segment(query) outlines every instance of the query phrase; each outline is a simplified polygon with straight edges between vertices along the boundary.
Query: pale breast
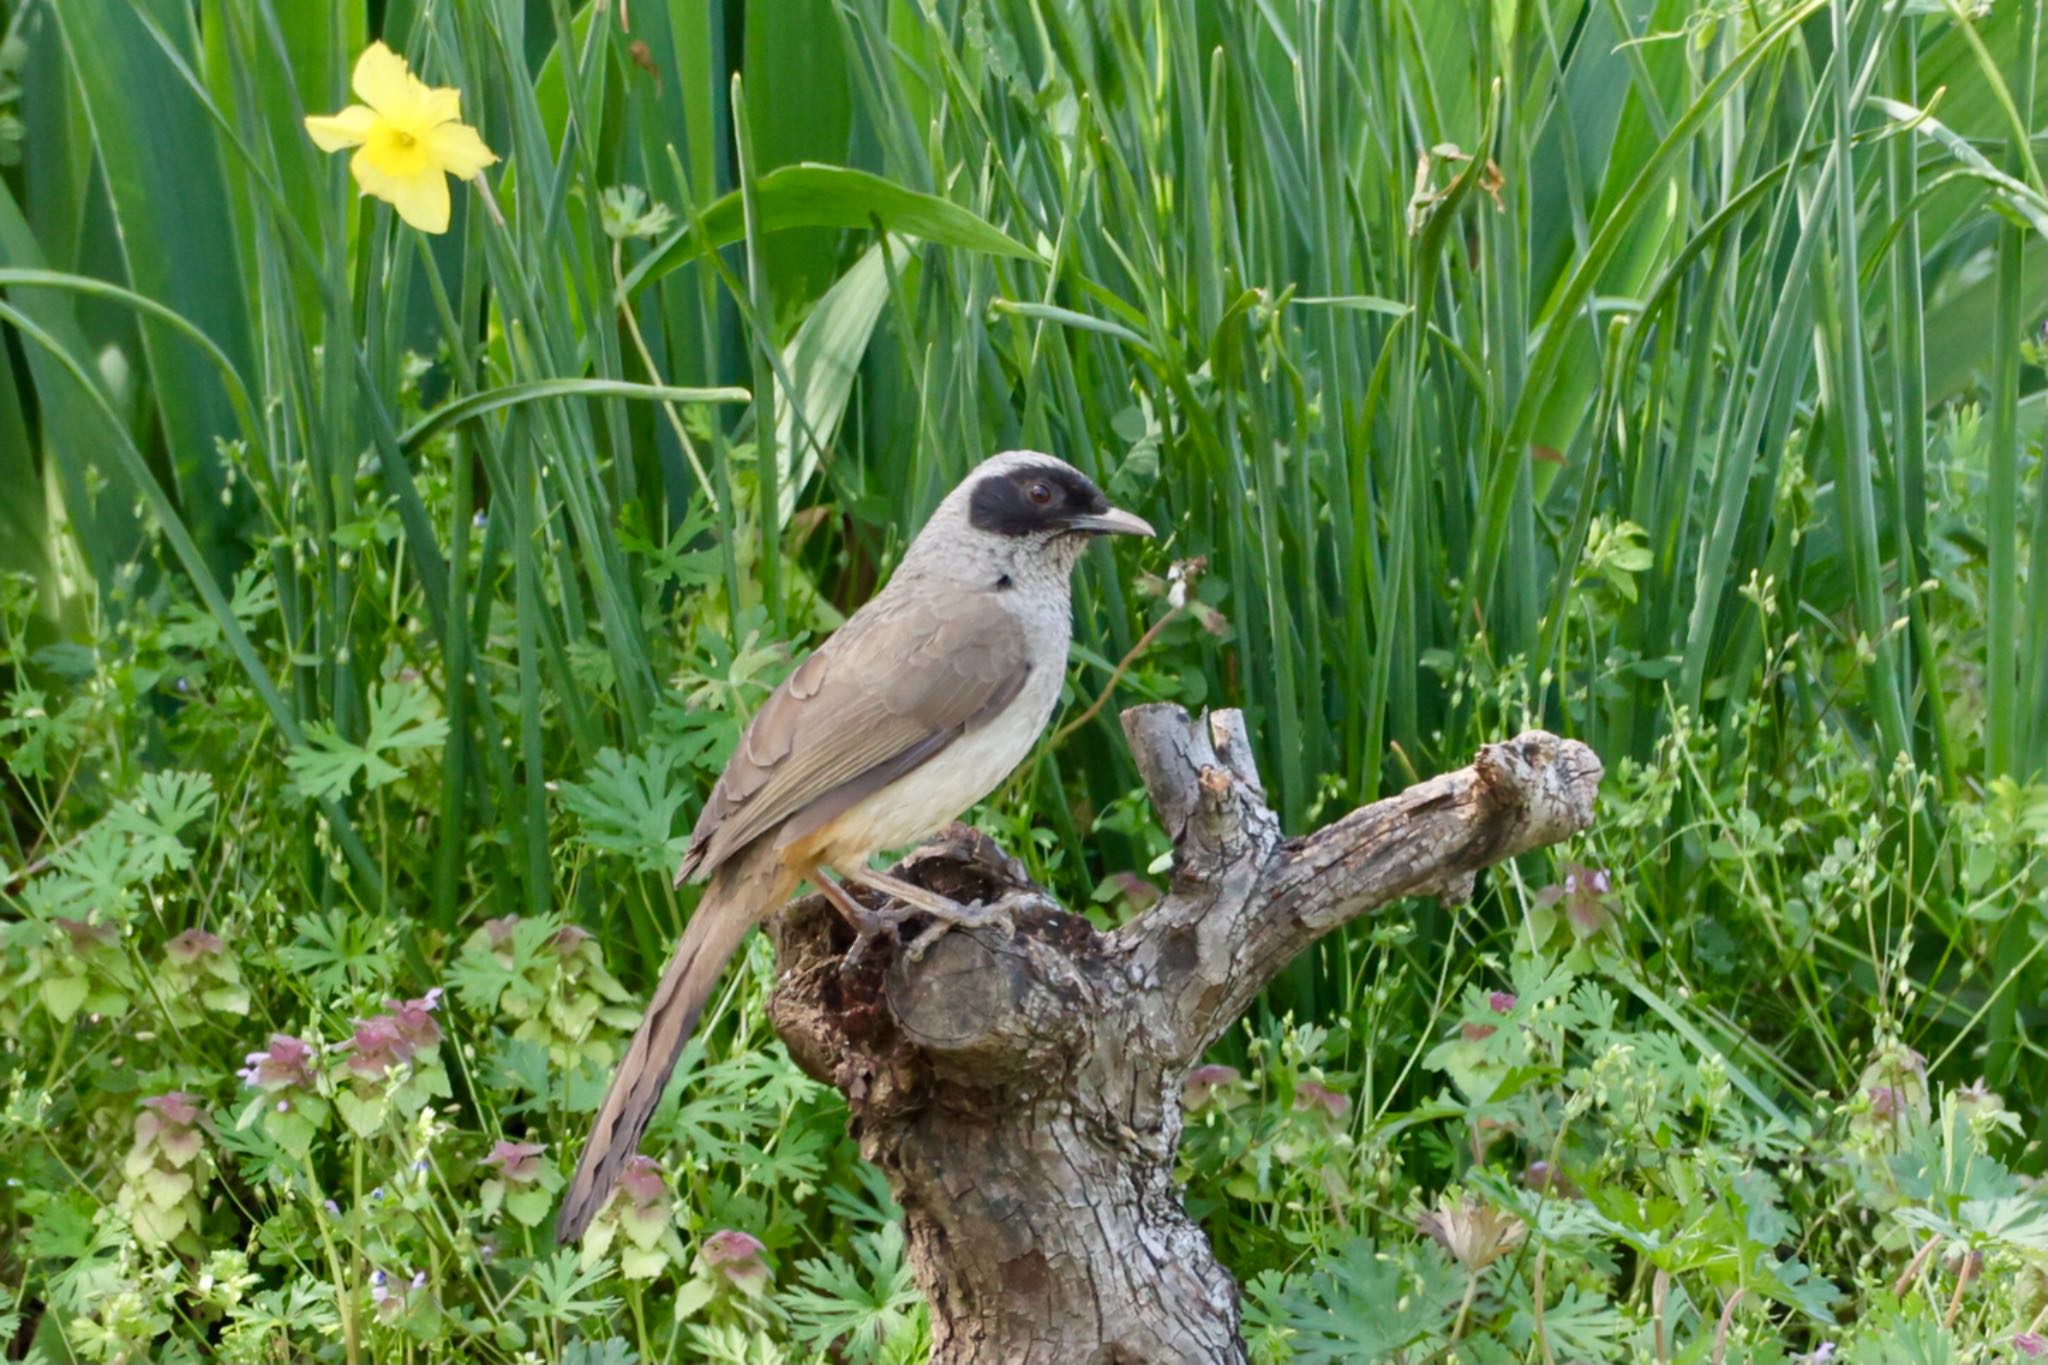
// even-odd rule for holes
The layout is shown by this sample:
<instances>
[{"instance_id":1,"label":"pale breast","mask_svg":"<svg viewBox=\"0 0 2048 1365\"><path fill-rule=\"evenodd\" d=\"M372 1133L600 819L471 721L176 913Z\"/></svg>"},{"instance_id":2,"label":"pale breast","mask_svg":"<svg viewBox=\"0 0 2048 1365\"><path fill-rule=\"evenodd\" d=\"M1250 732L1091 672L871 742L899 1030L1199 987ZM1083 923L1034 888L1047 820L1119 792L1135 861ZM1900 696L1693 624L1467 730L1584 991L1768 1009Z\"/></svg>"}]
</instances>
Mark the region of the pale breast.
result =
<instances>
[{"instance_id":1,"label":"pale breast","mask_svg":"<svg viewBox=\"0 0 2048 1365\"><path fill-rule=\"evenodd\" d=\"M1070 630L1065 601L1057 609L1020 614L1019 624L1031 637L1032 670L1020 692L1002 711L953 742L911 773L879 791L834 822L832 861L858 863L877 852L906 849L932 836L994 790L1028 756L1046 726L1063 682Z\"/></svg>"}]
</instances>

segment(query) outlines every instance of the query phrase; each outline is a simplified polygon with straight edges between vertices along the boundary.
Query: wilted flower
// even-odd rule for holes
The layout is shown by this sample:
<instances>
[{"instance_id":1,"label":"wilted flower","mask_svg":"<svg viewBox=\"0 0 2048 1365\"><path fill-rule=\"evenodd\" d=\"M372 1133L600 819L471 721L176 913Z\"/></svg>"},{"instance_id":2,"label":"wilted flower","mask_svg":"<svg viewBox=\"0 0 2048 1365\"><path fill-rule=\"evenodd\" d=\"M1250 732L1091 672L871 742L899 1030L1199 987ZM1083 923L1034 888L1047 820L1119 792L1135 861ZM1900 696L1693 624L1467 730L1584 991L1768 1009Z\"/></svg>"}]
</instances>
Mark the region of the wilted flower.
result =
<instances>
[{"instance_id":1,"label":"wilted flower","mask_svg":"<svg viewBox=\"0 0 2048 1365\"><path fill-rule=\"evenodd\" d=\"M582 945L594 937L589 930L573 924L567 924L558 929L548 940L550 947L563 957L573 956Z\"/></svg>"},{"instance_id":2,"label":"wilted flower","mask_svg":"<svg viewBox=\"0 0 2048 1365\"><path fill-rule=\"evenodd\" d=\"M1979 1077L1976 1081L1953 1092L1956 1104L1967 1113L1995 1114L2004 1112L2005 1106L2001 1096L1990 1090L1984 1078Z\"/></svg>"},{"instance_id":3,"label":"wilted flower","mask_svg":"<svg viewBox=\"0 0 2048 1365\"><path fill-rule=\"evenodd\" d=\"M1574 1199L1583 1198L1582 1193L1568 1175L1547 1161L1537 1160L1524 1169L1523 1184L1531 1190L1561 1198Z\"/></svg>"},{"instance_id":4,"label":"wilted flower","mask_svg":"<svg viewBox=\"0 0 2048 1365\"><path fill-rule=\"evenodd\" d=\"M1468 1194L1456 1200L1447 1192L1439 1196L1438 1209L1419 1214L1414 1221L1417 1229L1437 1241L1469 1272L1477 1273L1520 1244L1528 1229L1519 1218L1494 1209Z\"/></svg>"},{"instance_id":5,"label":"wilted flower","mask_svg":"<svg viewBox=\"0 0 2048 1365\"><path fill-rule=\"evenodd\" d=\"M357 148L349 167L362 192L391 203L405 222L427 233L445 232L451 211L446 176L470 180L498 160L473 128L460 122L460 90L429 87L411 73L405 60L378 40L360 55L352 73L351 88L363 103L350 105L334 116L307 116L304 125L318 148L329 152Z\"/></svg>"},{"instance_id":6,"label":"wilted flower","mask_svg":"<svg viewBox=\"0 0 2048 1365\"><path fill-rule=\"evenodd\" d=\"M508 948L511 944L514 932L523 917L516 914L508 914L504 916L485 920L483 927L493 950L502 950Z\"/></svg>"},{"instance_id":7,"label":"wilted flower","mask_svg":"<svg viewBox=\"0 0 2048 1365\"><path fill-rule=\"evenodd\" d=\"M1518 1003L1517 997L1512 993L1501 991L1492 991L1488 997L1488 1005L1496 1014L1507 1014L1512 1012Z\"/></svg>"},{"instance_id":8,"label":"wilted flower","mask_svg":"<svg viewBox=\"0 0 2048 1365\"><path fill-rule=\"evenodd\" d=\"M761 1258L765 1246L761 1241L747 1233L731 1229L722 1229L705 1240L700 1253L703 1263L719 1274L734 1287L751 1296L759 1294L769 1283L769 1270Z\"/></svg>"},{"instance_id":9,"label":"wilted flower","mask_svg":"<svg viewBox=\"0 0 2048 1365\"><path fill-rule=\"evenodd\" d=\"M656 201L650 208L645 191L636 185L627 184L609 187L604 190L600 201L601 223L606 235L616 240L635 238L654 238L664 235L674 223L674 213L665 205Z\"/></svg>"},{"instance_id":10,"label":"wilted flower","mask_svg":"<svg viewBox=\"0 0 2048 1365\"><path fill-rule=\"evenodd\" d=\"M1294 1107L1298 1111L1321 1110L1331 1121L1340 1122L1347 1116L1351 1103L1349 1096L1313 1081L1302 1081L1295 1086Z\"/></svg>"},{"instance_id":11,"label":"wilted flower","mask_svg":"<svg viewBox=\"0 0 2048 1365\"><path fill-rule=\"evenodd\" d=\"M53 922L66 933L73 951L85 955L96 949L113 945L118 941L118 930L111 924L90 922L62 917L53 917Z\"/></svg>"},{"instance_id":12,"label":"wilted flower","mask_svg":"<svg viewBox=\"0 0 2048 1365\"><path fill-rule=\"evenodd\" d=\"M2011 1344L2016 1354L2024 1359L2048 1359L2048 1337L2032 1332L2020 1332L2012 1338Z\"/></svg>"},{"instance_id":13,"label":"wilted flower","mask_svg":"<svg viewBox=\"0 0 2048 1365\"><path fill-rule=\"evenodd\" d=\"M1214 1101L1222 1102L1220 1093L1236 1086L1240 1079L1240 1074L1235 1068L1220 1064L1209 1064L1195 1068L1187 1074L1182 1083L1182 1101L1184 1110L1191 1111L1199 1110Z\"/></svg>"},{"instance_id":14,"label":"wilted flower","mask_svg":"<svg viewBox=\"0 0 2048 1365\"><path fill-rule=\"evenodd\" d=\"M180 966L191 966L202 959L219 955L225 948L224 941L217 935L195 927L186 930L168 940L164 946L167 959Z\"/></svg>"},{"instance_id":15,"label":"wilted flower","mask_svg":"<svg viewBox=\"0 0 2048 1365\"><path fill-rule=\"evenodd\" d=\"M1541 888L1536 897L1538 905L1551 906L1562 904L1565 918L1575 936L1581 940L1590 939L1610 926L1613 917L1604 902L1612 887L1610 874L1606 870L1589 868L1575 862L1561 864L1561 882Z\"/></svg>"},{"instance_id":16,"label":"wilted flower","mask_svg":"<svg viewBox=\"0 0 2048 1365\"><path fill-rule=\"evenodd\" d=\"M199 1022L208 1010L244 1016L249 1010L249 996L241 981L241 965L220 936L195 926L175 935L164 943L163 961L158 971L158 992L173 1023L181 1027Z\"/></svg>"}]
</instances>

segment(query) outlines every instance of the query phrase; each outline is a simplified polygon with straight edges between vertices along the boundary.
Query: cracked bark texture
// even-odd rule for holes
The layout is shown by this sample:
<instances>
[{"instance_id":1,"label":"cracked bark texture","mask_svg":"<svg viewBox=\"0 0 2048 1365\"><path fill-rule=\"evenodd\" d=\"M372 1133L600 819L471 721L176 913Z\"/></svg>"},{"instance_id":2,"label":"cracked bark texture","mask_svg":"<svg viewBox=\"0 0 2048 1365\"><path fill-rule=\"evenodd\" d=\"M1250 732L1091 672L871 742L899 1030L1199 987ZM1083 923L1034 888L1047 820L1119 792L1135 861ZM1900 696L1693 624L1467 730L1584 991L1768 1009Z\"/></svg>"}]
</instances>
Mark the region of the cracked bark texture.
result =
<instances>
[{"instance_id":1,"label":"cracked bark texture","mask_svg":"<svg viewBox=\"0 0 2048 1365\"><path fill-rule=\"evenodd\" d=\"M1408 895L1463 899L1479 869L1586 828L1603 768L1587 746L1538 731L1482 748L1472 766L1428 780L1298 839L1284 839L1263 795L1240 712L1191 717L1176 705L1125 711L1122 724L1155 809L1176 847L1171 888L1163 900L1110 934L1046 901L1019 914L1014 935L984 928L950 932L918 963L881 944L848 970L849 931L817 896L793 903L776 922L779 974L770 1017L801 1067L846 1094L862 1155L882 1168L905 1211L910 1257L932 1310L933 1365L1142 1365L1244 1361L1236 1286L1184 1209L1172 1176L1182 1130L1181 1079L1293 956L1342 923ZM900 864L898 873L964 902L1030 889L1022 868L980 833L959 825Z\"/></svg>"}]
</instances>

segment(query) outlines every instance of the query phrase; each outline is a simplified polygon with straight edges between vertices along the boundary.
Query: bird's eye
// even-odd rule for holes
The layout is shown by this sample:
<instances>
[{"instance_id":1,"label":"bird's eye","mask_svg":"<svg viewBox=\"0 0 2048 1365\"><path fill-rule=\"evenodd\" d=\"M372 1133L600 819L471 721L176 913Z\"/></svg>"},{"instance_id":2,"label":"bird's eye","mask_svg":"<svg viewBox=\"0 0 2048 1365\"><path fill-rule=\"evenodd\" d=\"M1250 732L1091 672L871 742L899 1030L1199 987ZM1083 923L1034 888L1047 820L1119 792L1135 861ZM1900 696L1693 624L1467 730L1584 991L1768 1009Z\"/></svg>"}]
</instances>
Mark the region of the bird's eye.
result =
<instances>
[{"instance_id":1,"label":"bird's eye","mask_svg":"<svg viewBox=\"0 0 2048 1365\"><path fill-rule=\"evenodd\" d=\"M1040 507L1049 506L1053 500L1053 493L1050 487L1044 482L1033 482L1027 489L1027 496L1032 503Z\"/></svg>"}]
</instances>

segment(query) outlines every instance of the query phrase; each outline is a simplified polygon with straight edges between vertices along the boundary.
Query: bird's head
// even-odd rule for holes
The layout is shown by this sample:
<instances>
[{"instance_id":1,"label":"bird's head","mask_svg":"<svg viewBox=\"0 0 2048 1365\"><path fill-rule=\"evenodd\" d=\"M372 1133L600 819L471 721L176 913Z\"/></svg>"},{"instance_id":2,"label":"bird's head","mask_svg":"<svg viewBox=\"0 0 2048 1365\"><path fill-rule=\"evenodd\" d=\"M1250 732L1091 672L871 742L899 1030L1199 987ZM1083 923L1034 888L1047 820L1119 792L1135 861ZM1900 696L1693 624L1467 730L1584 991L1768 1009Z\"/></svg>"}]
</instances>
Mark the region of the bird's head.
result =
<instances>
[{"instance_id":1,"label":"bird's head","mask_svg":"<svg viewBox=\"0 0 2048 1365\"><path fill-rule=\"evenodd\" d=\"M1097 486L1079 470L1054 457L1036 452L1018 451L1001 453L981 463L963 483L968 524L979 532L1016 539L1090 538L1110 534L1154 535L1153 527L1135 515L1112 507Z\"/></svg>"},{"instance_id":2,"label":"bird's head","mask_svg":"<svg viewBox=\"0 0 2048 1365\"><path fill-rule=\"evenodd\" d=\"M1042 581L1054 573L1064 578L1090 542L1101 536L1121 534L1153 536L1153 528L1141 518L1111 506L1099 488L1081 471L1049 454L1013 450L992 456L973 469L936 509L904 563L955 577L979 578L988 571Z\"/></svg>"}]
</instances>

